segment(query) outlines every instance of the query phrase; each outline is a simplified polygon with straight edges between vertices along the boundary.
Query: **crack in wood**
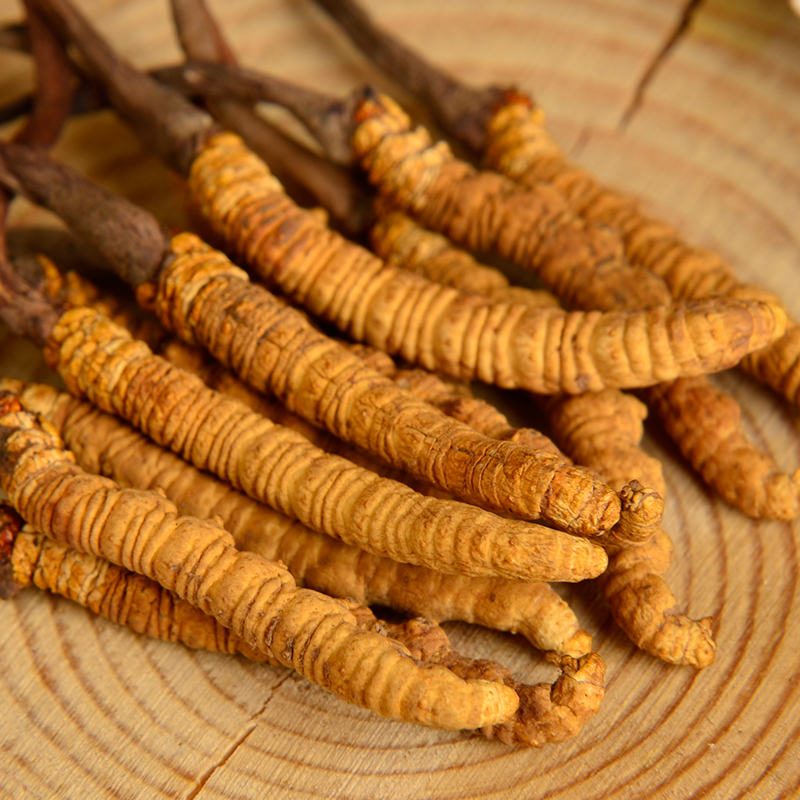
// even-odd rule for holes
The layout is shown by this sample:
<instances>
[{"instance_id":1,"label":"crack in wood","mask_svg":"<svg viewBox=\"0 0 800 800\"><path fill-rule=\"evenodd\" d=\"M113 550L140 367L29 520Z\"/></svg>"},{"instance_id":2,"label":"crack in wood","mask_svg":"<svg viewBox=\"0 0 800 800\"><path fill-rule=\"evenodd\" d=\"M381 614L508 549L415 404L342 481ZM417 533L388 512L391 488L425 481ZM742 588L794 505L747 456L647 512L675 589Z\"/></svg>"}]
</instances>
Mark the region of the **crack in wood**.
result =
<instances>
[{"instance_id":1,"label":"crack in wood","mask_svg":"<svg viewBox=\"0 0 800 800\"><path fill-rule=\"evenodd\" d=\"M646 93L655 76L662 66L673 49L688 30L696 13L704 0L688 0L675 26L643 73L636 86L631 101L621 117L617 127L618 131L623 133L642 104Z\"/></svg>"},{"instance_id":2,"label":"crack in wood","mask_svg":"<svg viewBox=\"0 0 800 800\"><path fill-rule=\"evenodd\" d=\"M194 800L217 770L225 765L256 728L256 724L252 724L232 745L225 753L220 761L216 763L211 767L200 777L196 786L187 796L186 800Z\"/></svg>"},{"instance_id":3,"label":"crack in wood","mask_svg":"<svg viewBox=\"0 0 800 800\"><path fill-rule=\"evenodd\" d=\"M186 796L186 800L195 800L217 770L225 766L258 726L257 719L262 716L277 692L282 685L293 676L291 671L275 684L259 711L251 716L248 726L240 737L229 747L220 760L210 767L198 780L197 784L191 792Z\"/></svg>"}]
</instances>

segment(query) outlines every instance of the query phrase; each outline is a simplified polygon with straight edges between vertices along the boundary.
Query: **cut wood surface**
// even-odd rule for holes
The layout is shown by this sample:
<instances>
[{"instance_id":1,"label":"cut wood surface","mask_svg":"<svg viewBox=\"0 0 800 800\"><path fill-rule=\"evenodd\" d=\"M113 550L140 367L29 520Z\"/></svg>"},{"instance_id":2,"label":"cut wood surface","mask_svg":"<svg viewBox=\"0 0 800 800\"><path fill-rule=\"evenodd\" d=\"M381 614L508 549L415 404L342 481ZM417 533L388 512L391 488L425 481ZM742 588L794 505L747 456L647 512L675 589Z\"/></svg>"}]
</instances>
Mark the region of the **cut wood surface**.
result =
<instances>
[{"instance_id":1,"label":"cut wood surface","mask_svg":"<svg viewBox=\"0 0 800 800\"><path fill-rule=\"evenodd\" d=\"M515 749L467 735L443 733L374 718L282 669L152 641L107 623L68 601L27 589L0 607L0 798L453 798L614 798L787 798L800 796L800 591L800 524L751 521L705 490L653 422L646 443L649 452L663 459L668 486L665 526L676 542L676 560L667 577L685 612L696 618L711 615L719 648L715 664L703 671L663 665L635 648L616 627L592 582L563 589L607 664L607 693L600 711L575 740L537 750ZM609 182L643 197L650 209L680 227L690 241L719 250L746 281L760 282L783 298L792 314L800 319L800 23L785 0L556 0L485 2L474 0L370 0L376 19L436 62L475 84L516 82L533 93L547 112L551 131L570 155ZM394 88L363 59L310 0L218 0L211 4L243 62L328 90L344 91L369 78ZM167 172L108 111L71 122L55 154L101 183L144 205L172 226L184 225L179 180ZM81 0L79 4L124 53L142 67L175 62L180 57L165 3L148 0ZM795 410L734 371L714 379L742 399L748 432L789 471L800 466L800 420ZM522 639L461 624L446 625L455 645L465 653L505 663L517 679L531 683L555 677L554 669ZM0 376L56 381L34 348L0 329ZM0 54L0 98L4 103L25 91L31 80L27 58ZM15 202L11 225L55 225L51 216ZM20 19L20 7L2 0L0 20Z\"/></svg>"}]
</instances>

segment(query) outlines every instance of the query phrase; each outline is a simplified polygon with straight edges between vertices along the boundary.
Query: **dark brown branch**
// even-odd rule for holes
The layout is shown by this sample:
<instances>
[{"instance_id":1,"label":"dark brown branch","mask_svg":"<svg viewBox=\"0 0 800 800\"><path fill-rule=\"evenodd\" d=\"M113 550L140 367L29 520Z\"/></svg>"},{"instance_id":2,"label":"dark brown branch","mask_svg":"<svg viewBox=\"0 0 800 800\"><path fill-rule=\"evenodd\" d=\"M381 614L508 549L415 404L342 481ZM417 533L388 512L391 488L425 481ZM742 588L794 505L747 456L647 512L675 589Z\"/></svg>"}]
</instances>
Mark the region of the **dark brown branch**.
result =
<instances>
[{"instance_id":1,"label":"dark brown branch","mask_svg":"<svg viewBox=\"0 0 800 800\"><path fill-rule=\"evenodd\" d=\"M343 99L320 93L267 74L232 64L217 64L190 58L185 65L156 70L152 73L158 80L190 96L201 96L212 99L231 98L251 104L264 101L277 104L286 108L299 119L324 149L329 158L340 164L349 165L354 161L350 141L354 127L353 117L356 106L360 100L363 91L355 92Z\"/></svg>"},{"instance_id":2,"label":"dark brown branch","mask_svg":"<svg viewBox=\"0 0 800 800\"><path fill-rule=\"evenodd\" d=\"M467 86L435 67L375 24L366 12L352 0L316 0L337 22L363 52L398 83L423 102L446 131L476 152L481 152L485 141L486 132L493 110L511 88L491 86L483 89L475 89Z\"/></svg>"},{"instance_id":3,"label":"dark brown branch","mask_svg":"<svg viewBox=\"0 0 800 800\"><path fill-rule=\"evenodd\" d=\"M150 214L119 196L106 191L49 158L44 152L16 144L7 143L0 145L0 155L5 163L6 171L16 178L27 196L56 213L76 232L87 241L111 264L122 279L135 286L152 280L157 274L169 245L168 235Z\"/></svg>"},{"instance_id":4,"label":"dark brown branch","mask_svg":"<svg viewBox=\"0 0 800 800\"><path fill-rule=\"evenodd\" d=\"M114 106L133 126L144 141L172 166L183 174L187 173L199 146L217 127L210 116L190 103L180 95L157 83L117 55L108 44L67 0L28 0L43 13L62 38L74 44L89 64L96 78L104 85Z\"/></svg>"},{"instance_id":5,"label":"dark brown branch","mask_svg":"<svg viewBox=\"0 0 800 800\"><path fill-rule=\"evenodd\" d=\"M42 293L30 287L15 274L4 252L0 252L0 318L15 334L28 338L39 346L44 346L58 318L60 313ZM3 200L0 215L5 216L5 200ZM7 200L5 191L0 192Z\"/></svg>"},{"instance_id":6,"label":"dark brown branch","mask_svg":"<svg viewBox=\"0 0 800 800\"><path fill-rule=\"evenodd\" d=\"M25 123L15 135L15 141L48 148L55 144L63 126L71 111L77 82L72 70L70 61L59 39L38 11L26 2L27 18L30 37L30 44L36 67L36 87L32 110Z\"/></svg>"},{"instance_id":7,"label":"dark brown branch","mask_svg":"<svg viewBox=\"0 0 800 800\"><path fill-rule=\"evenodd\" d=\"M276 128L254 111L251 104L234 99L219 98L206 101L210 112L227 128L241 135L250 148L266 162L290 194L300 203L318 202L328 209L336 223L348 234L354 235L364 231L371 215L371 198L364 184L356 180L352 173L311 152ZM173 16L183 49L188 57L224 64L235 64L237 59L203 0L171 0Z\"/></svg>"},{"instance_id":8,"label":"dark brown branch","mask_svg":"<svg viewBox=\"0 0 800 800\"><path fill-rule=\"evenodd\" d=\"M171 0L171 7L176 30L178 34L182 48L188 57L218 63L236 63L237 59L233 51L225 40L219 27L205 3L200 0Z\"/></svg>"}]
</instances>

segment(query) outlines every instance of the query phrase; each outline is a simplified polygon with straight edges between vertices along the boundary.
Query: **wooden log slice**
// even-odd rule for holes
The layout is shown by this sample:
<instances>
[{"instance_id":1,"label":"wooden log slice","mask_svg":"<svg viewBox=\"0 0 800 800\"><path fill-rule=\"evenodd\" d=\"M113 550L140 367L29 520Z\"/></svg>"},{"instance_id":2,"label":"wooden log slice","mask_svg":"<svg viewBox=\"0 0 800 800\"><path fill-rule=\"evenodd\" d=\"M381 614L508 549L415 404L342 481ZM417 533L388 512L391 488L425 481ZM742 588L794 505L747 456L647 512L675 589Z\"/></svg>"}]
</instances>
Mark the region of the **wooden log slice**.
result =
<instances>
[{"instance_id":1,"label":"wooden log slice","mask_svg":"<svg viewBox=\"0 0 800 800\"><path fill-rule=\"evenodd\" d=\"M716 664L701 672L663 665L635 649L615 626L593 584L565 590L608 665L608 691L601 711L575 740L540 750L513 749L467 735L442 733L380 720L338 701L288 671L147 640L30 588L0 607L0 798L122 798L523 798L627 800L631 798L786 798L800 791L799 529L796 523L754 522L731 509L701 485L654 424L646 446L663 460L669 485L666 524L676 543L676 561L667 577L684 608L694 617L712 615L719 648ZM661 0L541 0L536 3L373 0L369 4L379 20L458 75L474 83L518 81L548 110L551 130L567 151L606 180L641 196L650 208L682 228L690 240L718 249L742 275L780 293L795 316L800 316L800 23L783 0ZM380 78L308 0L218 0L212 4L243 61L330 90L344 90L367 78ZM56 154L109 187L124 192L172 224L181 225L180 186L109 112L70 123ZM167 63L179 58L164 2L83 0L80 5L120 48L142 67ZM800 464L798 413L735 372L718 379L744 401L748 431L789 470ZM521 639L462 625L448 625L457 648L505 663L521 681L553 679L553 669ZM0 375L55 380L32 347L1 331ZM31 81L25 58L3 56L0 83L3 101L18 95ZM17 205L12 225L55 224L43 213ZM17 4L2 0L2 20L19 18Z\"/></svg>"}]
</instances>

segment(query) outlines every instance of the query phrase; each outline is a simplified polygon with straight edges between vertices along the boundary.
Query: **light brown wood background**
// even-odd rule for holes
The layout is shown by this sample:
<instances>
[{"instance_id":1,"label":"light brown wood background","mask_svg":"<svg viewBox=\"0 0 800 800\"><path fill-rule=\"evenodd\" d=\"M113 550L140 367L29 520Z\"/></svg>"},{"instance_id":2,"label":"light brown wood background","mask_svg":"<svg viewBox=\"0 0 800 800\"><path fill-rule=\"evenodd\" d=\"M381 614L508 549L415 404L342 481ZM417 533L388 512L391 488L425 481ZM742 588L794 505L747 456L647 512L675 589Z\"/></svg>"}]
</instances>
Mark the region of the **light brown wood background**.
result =
<instances>
[{"instance_id":1,"label":"light brown wood background","mask_svg":"<svg viewBox=\"0 0 800 800\"><path fill-rule=\"evenodd\" d=\"M608 665L608 692L600 714L571 742L538 750L509 749L483 740L382 721L336 700L290 672L150 641L94 617L73 604L30 590L0 606L0 797L5 798L578 798L790 798L800 794L800 629L798 525L754 522L725 506L700 485L654 425L646 446L664 459L669 485L666 525L676 541L677 559L667 578L692 616L714 615L719 652L716 664L701 673L663 665L635 650L615 627L591 583L567 591ZM800 23L783 0L535 0L388 0L368 3L382 22L468 81L518 81L547 107L553 133L571 154L606 179L644 197L651 207L682 227L690 239L720 250L744 276L780 293L795 316L800 314ZM331 90L344 90L375 74L308 0L218 0L212 4L244 61ZM110 188L121 191L174 224L182 223L176 180L141 149L126 128L107 113L71 123L56 153ZM165 2L152 0L83 0L80 5L123 52L144 67L178 59ZM790 471L800 466L798 413L732 373L719 380L744 400L748 430ZM462 625L447 626L456 644L467 652L505 662L521 680L553 678L552 669L521 639ZM50 379L35 350L0 329L0 374ZM0 99L9 100L31 83L27 58L5 56L0 63ZM18 206L14 225L40 221L41 213ZM18 18L21 11L9 0L1 0L0 19Z\"/></svg>"}]
</instances>

